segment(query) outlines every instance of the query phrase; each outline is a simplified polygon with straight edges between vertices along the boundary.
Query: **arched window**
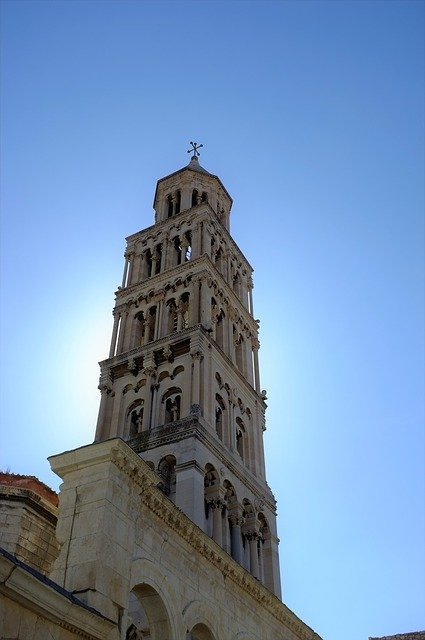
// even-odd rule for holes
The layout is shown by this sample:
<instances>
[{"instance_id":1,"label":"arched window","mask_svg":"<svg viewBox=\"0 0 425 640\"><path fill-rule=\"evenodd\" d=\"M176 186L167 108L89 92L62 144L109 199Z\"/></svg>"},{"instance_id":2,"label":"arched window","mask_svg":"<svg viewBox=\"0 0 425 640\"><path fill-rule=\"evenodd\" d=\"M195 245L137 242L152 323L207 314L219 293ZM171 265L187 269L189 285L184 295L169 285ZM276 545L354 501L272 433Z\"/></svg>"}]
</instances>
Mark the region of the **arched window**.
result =
<instances>
[{"instance_id":1,"label":"arched window","mask_svg":"<svg viewBox=\"0 0 425 640\"><path fill-rule=\"evenodd\" d=\"M176 303L174 298L167 301L168 317L168 333L174 333L177 331L178 321L178 316Z\"/></svg>"},{"instance_id":2,"label":"arched window","mask_svg":"<svg viewBox=\"0 0 425 640\"><path fill-rule=\"evenodd\" d=\"M218 473L214 467L214 466L208 463L205 468L204 482L204 486L205 488L213 486L218 486L219 484L219 477Z\"/></svg>"},{"instance_id":3,"label":"arched window","mask_svg":"<svg viewBox=\"0 0 425 640\"><path fill-rule=\"evenodd\" d=\"M191 203L192 207L196 206L198 203L198 199L199 197L198 192L195 188L192 192L192 198Z\"/></svg>"},{"instance_id":4,"label":"arched window","mask_svg":"<svg viewBox=\"0 0 425 640\"><path fill-rule=\"evenodd\" d=\"M243 372L243 347L244 341L242 335L238 334L237 330L235 326L233 326L233 337L235 353L235 359L236 365L241 372Z\"/></svg>"},{"instance_id":5,"label":"arched window","mask_svg":"<svg viewBox=\"0 0 425 640\"><path fill-rule=\"evenodd\" d=\"M215 399L216 399L215 418L215 426L216 432L220 440L224 441L224 417L226 408L223 400L219 394L216 394Z\"/></svg>"},{"instance_id":6,"label":"arched window","mask_svg":"<svg viewBox=\"0 0 425 640\"><path fill-rule=\"evenodd\" d=\"M187 292L181 295L180 302L181 325L181 329L186 329L189 325L189 294Z\"/></svg>"},{"instance_id":7,"label":"arched window","mask_svg":"<svg viewBox=\"0 0 425 640\"><path fill-rule=\"evenodd\" d=\"M192 255L191 236L190 230L188 231L182 236L180 244L182 261L182 262L186 262L191 260Z\"/></svg>"},{"instance_id":8,"label":"arched window","mask_svg":"<svg viewBox=\"0 0 425 640\"><path fill-rule=\"evenodd\" d=\"M222 272L222 264L223 252L221 248L219 248L216 253L215 256L215 265L217 269L221 272Z\"/></svg>"},{"instance_id":9,"label":"arched window","mask_svg":"<svg viewBox=\"0 0 425 640\"><path fill-rule=\"evenodd\" d=\"M178 190L175 197L176 198L175 203L175 214L177 214L180 212L181 208L181 192L182 191Z\"/></svg>"},{"instance_id":10,"label":"arched window","mask_svg":"<svg viewBox=\"0 0 425 640\"><path fill-rule=\"evenodd\" d=\"M168 423L178 421L180 418L180 401L181 399L179 395L167 399L165 405L165 423Z\"/></svg>"},{"instance_id":11,"label":"arched window","mask_svg":"<svg viewBox=\"0 0 425 640\"><path fill-rule=\"evenodd\" d=\"M164 602L156 590L149 585L144 583L136 586L130 593L129 599L126 640L140 640L143 638L149 638L152 640L159 640L172 637L170 620Z\"/></svg>"},{"instance_id":12,"label":"arched window","mask_svg":"<svg viewBox=\"0 0 425 640\"><path fill-rule=\"evenodd\" d=\"M150 249L148 249L145 254L146 268L146 276L149 277L152 275L152 253Z\"/></svg>"},{"instance_id":13,"label":"arched window","mask_svg":"<svg viewBox=\"0 0 425 640\"><path fill-rule=\"evenodd\" d=\"M208 196L207 192L202 192L201 198L201 202L208 202Z\"/></svg>"},{"instance_id":14,"label":"arched window","mask_svg":"<svg viewBox=\"0 0 425 640\"><path fill-rule=\"evenodd\" d=\"M162 483L161 481L160 489L172 500L175 496L175 491L176 479L175 472L176 458L171 455L167 455L159 461L158 470L158 475L160 476Z\"/></svg>"},{"instance_id":15,"label":"arched window","mask_svg":"<svg viewBox=\"0 0 425 640\"><path fill-rule=\"evenodd\" d=\"M238 416L236 419L236 447L239 454L243 461L245 462L246 457L246 453L245 448L246 450L245 435L245 427L243 422Z\"/></svg>"},{"instance_id":16,"label":"arched window","mask_svg":"<svg viewBox=\"0 0 425 640\"><path fill-rule=\"evenodd\" d=\"M221 310L217 318L216 323L216 331L215 333L216 341L218 345L221 349L224 349L224 322L225 316L223 311Z\"/></svg>"},{"instance_id":17,"label":"arched window","mask_svg":"<svg viewBox=\"0 0 425 640\"><path fill-rule=\"evenodd\" d=\"M167 198L167 216L168 218L172 217L173 213L173 201L171 193Z\"/></svg>"},{"instance_id":18,"label":"arched window","mask_svg":"<svg viewBox=\"0 0 425 640\"><path fill-rule=\"evenodd\" d=\"M137 400L131 405L127 411L127 426L126 433L128 433L128 437L130 438L134 437L142 431L143 420L144 412L144 400Z\"/></svg>"},{"instance_id":19,"label":"arched window","mask_svg":"<svg viewBox=\"0 0 425 640\"><path fill-rule=\"evenodd\" d=\"M164 412L164 424L176 421L180 419L181 405L181 388L177 387L170 387L164 394L160 403L165 405Z\"/></svg>"},{"instance_id":20,"label":"arched window","mask_svg":"<svg viewBox=\"0 0 425 640\"><path fill-rule=\"evenodd\" d=\"M175 264L177 265L181 264L182 260L182 253L181 244L179 236L175 236L173 240L173 244L175 253Z\"/></svg>"},{"instance_id":21,"label":"arched window","mask_svg":"<svg viewBox=\"0 0 425 640\"><path fill-rule=\"evenodd\" d=\"M154 263L154 267L152 275L161 273L160 272L161 268L162 248L162 244L158 244L155 248L155 250L152 259Z\"/></svg>"},{"instance_id":22,"label":"arched window","mask_svg":"<svg viewBox=\"0 0 425 640\"><path fill-rule=\"evenodd\" d=\"M134 331L134 347L142 346L144 344L145 336L145 320L143 312L140 312L135 315L134 320L135 324Z\"/></svg>"},{"instance_id":23,"label":"arched window","mask_svg":"<svg viewBox=\"0 0 425 640\"><path fill-rule=\"evenodd\" d=\"M155 337L156 314L157 311L156 306L152 306L149 310L147 318L147 341L150 342L154 341ZM145 330L145 334L146 336L146 332Z\"/></svg>"},{"instance_id":24,"label":"arched window","mask_svg":"<svg viewBox=\"0 0 425 640\"><path fill-rule=\"evenodd\" d=\"M193 640L215 640L214 636L210 630L206 625L202 623L198 623L189 631L188 629L187 637Z\"/></svg>"}]
</instances>

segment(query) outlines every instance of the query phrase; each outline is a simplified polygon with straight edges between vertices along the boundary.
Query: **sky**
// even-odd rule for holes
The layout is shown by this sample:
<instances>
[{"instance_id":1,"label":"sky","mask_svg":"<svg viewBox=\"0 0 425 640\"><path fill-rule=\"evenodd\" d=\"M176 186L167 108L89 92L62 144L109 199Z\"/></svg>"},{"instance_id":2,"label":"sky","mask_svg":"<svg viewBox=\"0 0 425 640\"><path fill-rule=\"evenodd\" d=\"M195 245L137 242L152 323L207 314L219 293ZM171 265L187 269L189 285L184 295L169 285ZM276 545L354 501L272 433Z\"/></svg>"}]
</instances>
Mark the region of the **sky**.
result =
<instances>
[{"instance_id":1,"label":"sky","mask_svg":"<svg viewBox=\"0 0 425 640\"><path fill-rule=\"evenodd\" d=\"M115 290L122 278L125 237L153 223L152 204L156 180L188 164L189 140L203 143L201 165L221 179L234 200L230 232L254 268L254 309L260 325L262 387L269 393L265 440L268 481L277 499L283 601L325 640L355 640L425 629L425 551L424 136L424 2L419 0L175 1L101 0L1 1L1 467L15 473L34 475L57 490L60 480L51 472L46 457L93 441L99 401L97 362L108 355Z\"/></svg>"}]
</instances>

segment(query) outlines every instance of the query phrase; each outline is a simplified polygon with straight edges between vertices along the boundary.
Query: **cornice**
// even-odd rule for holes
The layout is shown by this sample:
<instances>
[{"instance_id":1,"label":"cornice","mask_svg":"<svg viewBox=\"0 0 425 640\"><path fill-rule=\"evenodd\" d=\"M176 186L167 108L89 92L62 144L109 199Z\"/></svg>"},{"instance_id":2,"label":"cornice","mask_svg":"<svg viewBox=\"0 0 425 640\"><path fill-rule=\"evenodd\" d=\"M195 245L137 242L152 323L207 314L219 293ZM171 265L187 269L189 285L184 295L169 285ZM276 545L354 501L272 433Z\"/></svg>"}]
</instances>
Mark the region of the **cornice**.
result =
<instances>
[{"instance_id":1,"label":"cornice","mask_svg":"<svg viewBox=\"0 0 425 640\"><path fill-rule=\"evenodd\" d=\"M254 397L261 407L265 410L266 406L263 398L236 367L230 359L222 350L211 336L200 323L183 330L174 333L142 346L135 347L135 348L99 362L102 371L105 368L111 369L125 363L131 359L144 357L167 346L172 346L182 341L186 338L190 339L195 334L201 334L205 340L207 345L212 343L216 351L225 362L226 366L230 369L241 385L246 388L246 392Z\"/></svg>"},{"instance_id":2,"label":"cornice","mask_svg":"<svg viewBox=\"0 0 425 640\"><path fill-rule=\"evenodd\" d=\"M113 463L127 478L130 483L137 487L136 492L141 502L155 517L178 535L189 546L237 586L257 602L278 621L293 631L300 640L320 640L319 636L301 620L273 594L213 541L162 493L158 486L161 478L123 440L117 438L83 447L51 458L52 468L62 477L74 470L93 466L101 462Z\"/></svg>"},{"instance_id":3,"label":"cornice","mask_svg":"<svg viewBox=\"0 0 425 640\"><path fill-rule=\"evenodd\" d=\"M56 525L58 514L58 508L53 505L44 499L39 495L30 489L22 487L14 487L6 485L0 485L0 501L17 502L23 503L38 513L47 520L54 525Z\"/></svg>"},{"instance_id":4,"label":"cornice","mask_svg":"<svg viewBox=\"0 0 425 640\"><path fill-rule=\"evenodd\" d=\"M172 217L160 222L158 222L125 238L127 242L129 251L132 244L144 238L144 236L155 236L174 226L176 221L181 225L186 217L190 221L201 222L205 221L218 225L221 232L229 242L231 246L245 263L248 268L251 272L255 271L229 232L220 221L212 207L207 203L200 203L200 204L180 212Z\"/></svg>"},{"instance_id":5,"label":"cornice","mask_svg":"<svg viewBox=\"0 0 425 640\"><path fill-rule=\"evenodd\" d=\"M211 453L254 495L260 497L266 504L271 513L276 513L276 502L273 494L266 482L256 478L249 469L238 464L237 460L226 452L223 446L219 446L220 442L214 442L209 431L203 423L203 419L193 416L189 416L171 425L157 428L139 435L126 443L135 451L140 452L177 442L195 435Z\"/></svg>"},{"instance_id":6,"label":"cornice","mask_svg":"<svg viewBox=\"0 0 425 640\"><path fill-rule=\"evenodd\" d=\"M258 334L258 324L252 315L237 296L207 255L205 254L197 258L166 270L158 274L152 276L142 282L136 283L124 288L120 288L115 292L116 300L116 304L113 312L124 305L130 305L135 303L134 298L139 298L153 291L157 294L161 288L174 282L180 278L184 280L191 278L204 276L211 278L212 282L217 282L217 288L223 290L223 294L226 299L230 301L230 305L255 336Z\"/></svg>"},{"instance_id":7,"label":"cornice","mask_svg":"<svg viewBox=\"0 0 425 640\"><path fill-rule=\"evenodd\" d=\"M230 579L233 583L256 601L277 620L295 633L300 640L320 640L319 636L299 619L294 613L263 585L224 551L170 501L158 488L150 486L141 495L141 501L158 519L177 534L192 548L222 573L223 577Z\"/></svg>"}]
</instances>

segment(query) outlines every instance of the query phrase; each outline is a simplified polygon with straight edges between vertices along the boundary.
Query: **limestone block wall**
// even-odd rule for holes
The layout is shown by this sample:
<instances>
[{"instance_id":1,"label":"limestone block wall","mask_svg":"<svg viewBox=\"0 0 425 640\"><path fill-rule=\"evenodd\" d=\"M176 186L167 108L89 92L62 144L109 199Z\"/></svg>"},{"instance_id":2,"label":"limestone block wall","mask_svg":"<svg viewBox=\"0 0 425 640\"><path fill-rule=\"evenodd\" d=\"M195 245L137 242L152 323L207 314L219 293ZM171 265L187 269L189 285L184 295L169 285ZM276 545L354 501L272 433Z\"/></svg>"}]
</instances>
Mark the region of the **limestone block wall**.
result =
<instances>
[{"instance_id":1,"label":"limestone block wall","mask_svg":"<svg viewBox=\"0 0 425 640\"><path fill-rule=\"evenodd\" d=\"M58 555L59 549L55 532L57 517L57 497L55 493L46 487L35 478L10 474L0 474L0 546L5 549L30 566L45 574L50 572L52 564Z\"/></svg>"},{"instance_id":2,"label":"limestone block wall","mask_svg":"<svg viewBox=\"0 0 425 640\"><path fill-rule=\"evenodd\" d=\"M119 624L122 638L148 637L152 640L283 640L320 640L319 636L292 613L285 605L187 517L159 490L160 478L123 440L115 439L95 444L50 458L53 470L63 478L58 526L58 533L62 546L52 577L102 613Z\"/></svg>"}]
</instances>

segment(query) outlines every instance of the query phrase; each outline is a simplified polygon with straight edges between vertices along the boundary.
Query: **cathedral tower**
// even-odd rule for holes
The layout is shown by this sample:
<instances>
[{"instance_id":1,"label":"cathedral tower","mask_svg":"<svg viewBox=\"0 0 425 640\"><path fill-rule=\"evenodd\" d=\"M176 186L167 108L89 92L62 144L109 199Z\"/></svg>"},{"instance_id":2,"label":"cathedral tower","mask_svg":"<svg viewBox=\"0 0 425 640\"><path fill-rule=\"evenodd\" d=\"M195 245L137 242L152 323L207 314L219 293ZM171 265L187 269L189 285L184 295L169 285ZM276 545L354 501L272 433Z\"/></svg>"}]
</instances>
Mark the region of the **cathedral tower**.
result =
<instances>
[{"instance_id":1,"label":"cathedral tower","mask_svg":"<svg viewBox=\"0 0 425 640\"><path fill-rule=\"evenodd\" d=\"M253 315L252 288L252 267L229 234L232 199L220 179L199 165L197 143L192 144L192 156L188 165L158 181L154 199L155 221L153 225L128 237L123 281L116 294L113 330L109 358L101 363L100 389L101 399L96 435L97 442L120 436L161 477L161 490L202 530L273 593L280 598L280 587L275 500L266 482L262 434L265 429L265 393L261 391L258 358L258 324Z\"/></svg>"}]
</instances>

